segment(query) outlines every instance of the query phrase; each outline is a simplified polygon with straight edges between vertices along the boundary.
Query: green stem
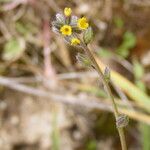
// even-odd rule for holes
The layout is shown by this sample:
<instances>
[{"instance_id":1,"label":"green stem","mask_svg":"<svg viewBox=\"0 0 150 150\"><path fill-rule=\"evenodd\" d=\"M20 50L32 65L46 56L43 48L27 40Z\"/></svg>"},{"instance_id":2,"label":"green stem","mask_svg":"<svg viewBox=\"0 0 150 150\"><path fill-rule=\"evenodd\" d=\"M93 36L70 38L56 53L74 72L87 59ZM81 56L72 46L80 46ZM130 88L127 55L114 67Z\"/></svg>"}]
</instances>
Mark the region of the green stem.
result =
<instances>
[{"instance_id":1,"label":"green stem","mask_svg":"<svg viewBox=\"0 0 150 150\"><path fill-rule=\"evenodd\" d=\"M102 80L103 83L106 88L107 93L109 96L112 102L113 107L114 111L114 114L117 122L117 119L119 116L120 115L116 104L112 93L110 87L108 83L105 79L103 73L96 60L93 53L86 45L82 45L82 49L84 49L84 50L88 55L94 65L94 66L97 71L99 75ZM127 150L126 142L125 138L124 129L122 128L117 128L119 135L122 148L122 150Z\"/></svg>"}]
</instances>

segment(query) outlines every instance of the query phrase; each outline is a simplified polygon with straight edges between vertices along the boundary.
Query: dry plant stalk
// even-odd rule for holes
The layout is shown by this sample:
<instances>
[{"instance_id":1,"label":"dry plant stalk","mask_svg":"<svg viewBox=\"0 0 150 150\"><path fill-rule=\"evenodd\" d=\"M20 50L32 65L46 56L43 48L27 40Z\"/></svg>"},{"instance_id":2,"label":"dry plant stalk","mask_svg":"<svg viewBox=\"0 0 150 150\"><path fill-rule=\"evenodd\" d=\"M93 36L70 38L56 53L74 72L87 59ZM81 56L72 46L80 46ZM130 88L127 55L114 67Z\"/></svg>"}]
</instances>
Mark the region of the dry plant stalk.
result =
<instances>
[{"instance_id":1,"label":"dry plant stalk","mask_svg":"<svg viewBox=\"0 0 150 150\"><path fill-rule=\"evenodd\" d=\"M127 147L125 138L124 129L123 128L128 124L128 120L127 116L120 114L119 112L109 85L110 79L110 71L108 67L106 67L104 73L102 71L96 60L96 59L93 53L88 47L87 45L89 44L92 39L93 35L93 31L88 22L86 18L86 17L79 18L76 16L70 15L73 13L72 12L71 8L65 8L64 10L64 14L59 13L57 14L56 15L56 20L52 22L52 28L54 32L60 34L64 37L65 41L72 45L80 48L83 49L86 55L80 54L77 57L77 59L81 62L86 65L92 66L98 73L104 85L106 91L112 102L112 104L114 111L114 115L116 120L116 124L118 131L121 143L122 150L127 150Z\"/></svg>"}]
</instances>

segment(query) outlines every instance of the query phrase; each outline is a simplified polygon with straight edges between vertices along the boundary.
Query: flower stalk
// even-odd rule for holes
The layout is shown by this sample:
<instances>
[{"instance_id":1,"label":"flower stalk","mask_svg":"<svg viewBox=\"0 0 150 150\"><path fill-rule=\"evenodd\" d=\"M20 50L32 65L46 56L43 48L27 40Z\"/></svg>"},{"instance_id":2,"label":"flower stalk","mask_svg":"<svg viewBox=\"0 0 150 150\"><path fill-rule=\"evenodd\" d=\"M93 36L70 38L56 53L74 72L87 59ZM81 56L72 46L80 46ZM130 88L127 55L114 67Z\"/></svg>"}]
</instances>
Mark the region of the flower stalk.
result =
<instances>
[{"instance_id":1,"label":"flower stalk","mask_svg":"<svg viewBox=\"0 0 150 150\"><path fill-rule=\"evenodd\" d=\"M107 93L109 96L112 102L113 110L114 108L114 113L116 121L117 123L117 120L120 115L116 104L112 93L108 82L106 80L101 69L98 64L95 57L94 56L93 52L85 45L82 45L82 49L85 51L92 62L100 77L105 87L106 87ZM127 148L125 136L123 127L117 127L117 128L119 135L121 144L122 150L127 150Z\"/></svg>"},{"instance_id":2,"label":"flower stalk","mask_svg":"<svg viewBox=\"0 0 150 150\"><path fill-rule=\"evenodd\" d=\"M88 61L88 62L92 63L91 66L93 66L97 71L105 87L107 93L111 100L114 112L114 115L116 120L116 124L120 139L121 143L122 150L127 150L127 147L125 138L124 129L123 129L128 123L128 121L127 116L125 116L119 113L119 112L109 85L110 76L110 72L108 68L106 69L104 75L99 65L98 64L93 52L89 49L87 45L90 43L93 37L93 31L88 22L86 18L87 17L78 18L77 16L73 16L71 15L72 11L71 8L65 8L64 10L64 14L59 14L61 13L56 14L56 20L52 22L52 27L53 31L63 36L66 42L73 46L75 46L83 49L87 55L90 61ZM88 59L83 60L85 58L81 56L82 57L80 57L83 61L87 62L87 61Z\"/></svg>"}]
</instances>

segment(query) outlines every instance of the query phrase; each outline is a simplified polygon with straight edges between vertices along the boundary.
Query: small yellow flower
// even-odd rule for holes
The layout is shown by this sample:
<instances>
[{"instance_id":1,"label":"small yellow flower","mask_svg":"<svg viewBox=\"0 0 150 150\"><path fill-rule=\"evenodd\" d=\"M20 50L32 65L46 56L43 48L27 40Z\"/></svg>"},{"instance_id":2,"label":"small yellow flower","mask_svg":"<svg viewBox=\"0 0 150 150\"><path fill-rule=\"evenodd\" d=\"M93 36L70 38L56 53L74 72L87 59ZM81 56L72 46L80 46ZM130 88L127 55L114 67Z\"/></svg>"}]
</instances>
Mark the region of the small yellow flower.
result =
<instances>
[{"instance_id":1,"label":"small yellow flower","mask_svg":"<svg viewBox=\"0 0 150 150\"><path fill-rule=\"evenodd\" d=\"M64 10L64 12L65 16L69 17L70 16L72 12L71 8L66 7Z\"/></svg>"},{"instance_id":2,"label":"small yellow flower","mask_svg":"<svg viewBox=\"0 0 150 150\"><path fill-rule=\"evenodd\" d=\"M80 40L77 38L72 38L71 41L71 45L75 45L73 46L78 45L80 44Z\"/></svg>"},{"instance_id":3,"label":"small yellow flower","mask_svg":"<svg viewBox=\"0 0 150 150\"><path fill-rule=\"evenodd\" d=\"M86 18L85 17L81 17L83 18L78 19L77 26L81 29L87 29L89 27L89 23L88 23Z\"/></svg>"},{"instance_id":4,"label":"small yellow flower","mask_svg":"<svg viewBox=\"0 0 150 150\"><path fill-rule=\"evenodd\" d=\"M60 29L61 33L64 35L68 35L68 36L72 34L72 30L71 26L67 25L63 25Z\"/></svg>"}]
</instances>

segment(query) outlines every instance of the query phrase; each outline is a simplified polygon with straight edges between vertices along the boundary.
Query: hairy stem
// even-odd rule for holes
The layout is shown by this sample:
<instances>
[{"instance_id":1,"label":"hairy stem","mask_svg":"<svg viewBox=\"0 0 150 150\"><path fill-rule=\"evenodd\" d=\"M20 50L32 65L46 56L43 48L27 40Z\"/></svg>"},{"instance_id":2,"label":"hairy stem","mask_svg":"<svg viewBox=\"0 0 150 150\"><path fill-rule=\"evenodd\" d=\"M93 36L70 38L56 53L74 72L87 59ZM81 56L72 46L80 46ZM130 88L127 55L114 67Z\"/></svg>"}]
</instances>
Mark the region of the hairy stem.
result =
<instances>
[{"instance_id":1,"label":"hairy stem","mask_svg":"<svg viewBox=\"0 0 150 150\"><path fill-rule=\"evenodd\" d=\"M82 49L84 49L84 50L88 55L88 56L91 60L100 77L101 78L103 83L106 88L107 93L109 96L112 102L113 110L114 108L114 113L116 121L117 121L117 119L119 116L120 115L116 104L112 93L110 87L108 83L105 79L102 71L97 62L95 57L94 56L93 52L85 45L82 45ZM124 129L121 127L122 128L118 127L117 128L119 135L122 148L122 150L127 150L127 147L125 138Z\"/></svg>"}]
</instances>

